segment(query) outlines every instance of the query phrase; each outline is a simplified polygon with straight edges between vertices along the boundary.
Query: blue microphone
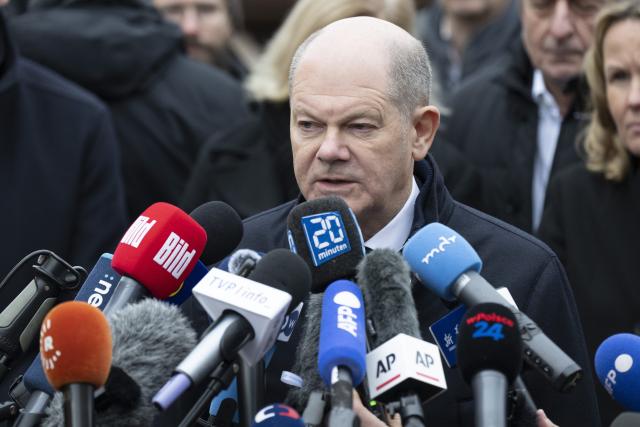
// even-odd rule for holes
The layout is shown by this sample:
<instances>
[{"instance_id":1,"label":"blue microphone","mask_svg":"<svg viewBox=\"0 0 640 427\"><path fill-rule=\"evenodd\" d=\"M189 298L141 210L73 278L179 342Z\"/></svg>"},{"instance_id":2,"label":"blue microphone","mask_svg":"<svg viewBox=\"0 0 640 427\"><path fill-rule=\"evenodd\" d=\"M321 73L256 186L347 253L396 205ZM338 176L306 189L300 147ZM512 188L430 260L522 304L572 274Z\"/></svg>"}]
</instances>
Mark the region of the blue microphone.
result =
<instances>
[{"instance_id":1,"label":"blue microphone","mask_svg":"<svg viewBox=\"0 0 640 427\"><path fill-rule=\"evenodd\" d=\"M305 424L300 415L292 408L283 404L274 404L265 407L256 413L252 427L304 427Z\"/></svg>"},{"instance_id":2,"label":"blue microphone","mask_svg":"<svg viewBox=\"0 0 640 427\"><path fill-rule=\"evenodd\" d=\"M320 376L331 391L331 411L329 417L329 426L351 426L358 419L352 409L352 394L354 385L358 386L363 380L366 372L366 341L365 314L363 297L359 288L355 283L347 280L339 280L332 283L326 290L323 297L319 344L318 349L318 367Z\"/></svg>"},{"instance_id":3,"label":"blue microphone","mask_svg":"<svg viewBox=\"0 0 640 427\"><path fill-rule=\"evenodd\" d=\"M596 372L600 381L611 397L629 410L639 412L640 408L640 337L636 335L627 333L621 333L611 336L603 341L596 351L594 363Z\"/></svg>"},{"instance_id":4,"label":"blue microphone","mask_svg":"<svg viewBox=\"0 0 640 427\"><path fill-rule=\"evenodd\" d=\"M456 298L468 307L484 303L496 303L509 307L517 319L523 339L525 360L549 381L557 390L565 392L571 390L582 377L582 368L553 342L547 337L534 321L511 305L496 289L479 274L482 264L478 255L469 243L460 235L449 227L439 223L431 223L424 227L408 240L403 249L403 256L424 285L443 299L452 300Z\"/></svg>"}]
</instances>

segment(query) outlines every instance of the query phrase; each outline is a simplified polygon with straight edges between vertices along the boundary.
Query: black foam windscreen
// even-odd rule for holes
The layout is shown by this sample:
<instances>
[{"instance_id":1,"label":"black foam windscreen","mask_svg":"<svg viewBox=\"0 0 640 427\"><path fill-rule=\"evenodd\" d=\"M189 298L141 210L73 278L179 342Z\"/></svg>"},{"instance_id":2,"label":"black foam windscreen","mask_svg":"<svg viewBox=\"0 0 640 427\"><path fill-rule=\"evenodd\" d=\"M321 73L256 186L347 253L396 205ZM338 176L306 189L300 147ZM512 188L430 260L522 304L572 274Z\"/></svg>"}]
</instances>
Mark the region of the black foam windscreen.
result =
<instances>
[{"instance_id":1,"label":"black foam windscreen","mask_svg":"<svg viewBox=\"0 0 640 427\"><path fill-rule=\"evenodd\" d=\"M511 310L504 306L494 303L483 303L470 308L460 322L456 351L458 364L463 377L467 383L470 383L474 375L485 370L494 370L503 373L511 384L520 371L522 364L523 343L517 321Z\"/></svg>"},{"instance_id":2,"label":"black foam windscreen","mask_svg":"<svg viewBox=\"0 0 640 427\"><path fill-rule=\"evenodd\" d=\"M330 283L340 279L349 279L355 276L356 268L365 253L361 231L354 214L344 200L333 196L304 202L296 206L290 213L287 220L289 245L292 251L300 255L310 268L312 275L311 293L323 292Z\"/></svg>"},{"instance_id":3,"label":"black foam windscreen","mask_svg":"<svg viewBox=\"0 0 640 427\"><path fill-rule=\"evenodd\" d=\"M242 221L237 212L230 206L224 202L216 201L212 201L203 204L193 210L190 215L195 221L203 227L207 235L207 242L204 250L201 256L201 261L207 265L215 264L227 256L238 246L243 235L243 228Z\"/></svg>"},{"instance_id":4,"label":"black foam windscreen","mask_svg":"<svg viewBox=\"0 0 640 427\"><path fill-rule=\"evenodd\" d=\"M364 294L367 315L373 322L376 333L375 338L370 337L371 348L376 348L401 333L422 339L420 331L415 303L411 290L411 279L409 266L400 254L390 249L375 249L366 255L358 267L357 281Z\"/></svg>"},{"instance_id":5,"label":"black foam windscreen","mask_svg":"<svg viewBox=\"0 0 640 427\"><path fill-rule=\"evenodd\" d=\"M281 248L270 251L262 257L248 277L249 279L281 290L290 294L292 298L288 311L297 306L305 297L309 292L311 285L311 273L307 265L301 257L286 249Z\"/></svg>"}]
</instances>

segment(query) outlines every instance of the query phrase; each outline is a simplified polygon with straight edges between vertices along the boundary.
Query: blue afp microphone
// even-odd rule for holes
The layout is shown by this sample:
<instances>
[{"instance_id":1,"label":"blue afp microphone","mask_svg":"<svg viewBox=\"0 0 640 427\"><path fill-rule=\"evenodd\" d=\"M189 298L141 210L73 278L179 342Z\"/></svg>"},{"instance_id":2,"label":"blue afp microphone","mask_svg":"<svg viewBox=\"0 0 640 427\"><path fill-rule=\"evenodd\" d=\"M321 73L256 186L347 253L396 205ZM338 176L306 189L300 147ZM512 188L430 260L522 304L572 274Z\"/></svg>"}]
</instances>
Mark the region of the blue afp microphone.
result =
<instances>
[{"instance_id":1,"label":"blue afp microphone","mask_svg":"<svg viewBox=\"0 0 640 427\"><path fill-rule=\"evenodd\" d=\"M273 404L265 407L256 413L252 427L304 427L305 423L297 412L292 408L283 404Z\"/></svg>"},{"instance_id":2,"label":"blue afp microphone","mask_svg":"<svg viewBox=\"0 0 640 427\"><path fill-rule=\"evenodd\" d=\"M366 370L366 341L365 314L363 298L359 287L353 282L346 280L339 280L334 282L326 289L323 297L318 354L318 368L321 377L331 391L331 411L329 415L328 426L352 426L358 419L352 409L352 399L353 387L358 385L363 381Z\"/></svg>"},{"instance_id":3,"label":"blue afp microphone","mask_svg":"<svg viewBox=\"0 0 640 427\"><path fill-rule=\"evenodd\" d=\"M594 364L598 378L608 393L628 410L640 412L640 337L636 335L627 333L620 333L605 339L596 351Z\"/></svg>"},{"instance_id":4,"label":"blue afp microphone","mask_svg":"<svg viewBox=\"0 0 640 427\"><path fill-rule=\"evenodd\" d=\"M514 307L489 283L479 274L482 263L477 253L463 237L449 227L439 223L431 223L424 227L408 240L403 249L403 256L424 285L443 299L452 300L456 298L469 307L479 304L491 302L504 305L511 309L519 324L523 342L525 360L548 380L557 390L565 392L571 390L582 376L582 368L544 334L534 321Z\"/></svg>"}]
</instances>

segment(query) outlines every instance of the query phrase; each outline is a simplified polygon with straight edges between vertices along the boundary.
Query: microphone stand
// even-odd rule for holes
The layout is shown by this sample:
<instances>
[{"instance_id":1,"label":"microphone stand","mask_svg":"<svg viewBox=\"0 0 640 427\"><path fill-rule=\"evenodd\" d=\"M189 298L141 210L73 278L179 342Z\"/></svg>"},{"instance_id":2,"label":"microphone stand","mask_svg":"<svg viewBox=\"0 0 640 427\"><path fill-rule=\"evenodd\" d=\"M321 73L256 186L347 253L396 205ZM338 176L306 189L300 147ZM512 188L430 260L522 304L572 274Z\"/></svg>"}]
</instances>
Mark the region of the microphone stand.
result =
<instances>
[{"instance_id":1,"label":"microphone stand","mask_svg":"<svg viewBox=\"0 0 640 427\"><path fill-rule=\"evenodd\" d=\"M400 413L402 421L404 427L425 427L424 420L424 414L421 401L415 393L411 393L401 397L400 400L386 405L386 408L391 410L390 415L392 416L396 413Z\"/></svg>"},{"instance_id":2,"label":"microphone stand","mask_svg":"<svg viewBox=\"0 0 640 427\"><path fill-rule=\"evenodd\" d=\"M211 375L212 379L201 396L196 402L188 413L178 427L188 427L194 424L198 419L201 414L215 396L230 385L233 379L238 372L239 368L238 364L235 362L232 363L224 362L215 369Z\"/></svg>"},{"instance_id":3,"label":"microphone stand","mask_svg":"<svg viewBox=\"0 0 640 427\"><path fill-rule=\"evenodd\" d=\"M241 356L239 365L238 384L239 391L238 395L240 408L240 425L243 427L250 427L254 417L258 410L264 406L264 361L260 360L254 366L250 366Z\"/></svg>"},{"instance_id":4,"label":"microphone stand","mask_svg":"<svg viewBox=\"0 0 640 427\"><path fill-rule=\"evenodd\" d=\"M327 399L324 391L316 390L311 393L302 415L306 427L319 427L323 426L325 411L327 403Z\"/></svg>"}]
</instances>

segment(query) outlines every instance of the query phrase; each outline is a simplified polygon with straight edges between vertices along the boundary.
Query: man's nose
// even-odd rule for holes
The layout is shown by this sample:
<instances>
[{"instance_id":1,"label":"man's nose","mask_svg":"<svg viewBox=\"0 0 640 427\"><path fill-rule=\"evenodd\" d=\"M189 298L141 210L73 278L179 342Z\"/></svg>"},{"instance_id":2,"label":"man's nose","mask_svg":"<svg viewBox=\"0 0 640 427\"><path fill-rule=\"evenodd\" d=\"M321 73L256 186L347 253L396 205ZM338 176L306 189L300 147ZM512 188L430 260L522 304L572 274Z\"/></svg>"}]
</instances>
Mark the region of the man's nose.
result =
<instances>
[{"instance_id":1,"label":"man's nose","mask_svg":"<svg viewBox=\"0 0 640 427\"><path fill-rule=\"evenodd\" d=\"M182 31L185 36L193 36L197 34L198 30L198 15L195 9L191 7L185 9L180 23Z\"/></svg>"},{"instance_id":2,"label":"man's nose","mask_svg":"<svg viewBox=\"0 0 640 427\"><path fill-rule=\"evenodd\" d=\"M317 158L325 162L331 163L337 161L345 161L349 160L350 154L348 147L337 131L329 130L326 133L316 154Z\"/></svg>"},{"instance_id":3,"label":"man's nose","mask_svg":"<svg viewBox=\"0 0 640 427\"><path fill-rule=\"evenodd\" d=\"M557 0L554 7L552 15L549 17L550 21L550 32L553 37L558 40L563 40L573 35L574 31L573 15L572 15L569 7L568 0Z\"/></svg>"}]
</instances>

